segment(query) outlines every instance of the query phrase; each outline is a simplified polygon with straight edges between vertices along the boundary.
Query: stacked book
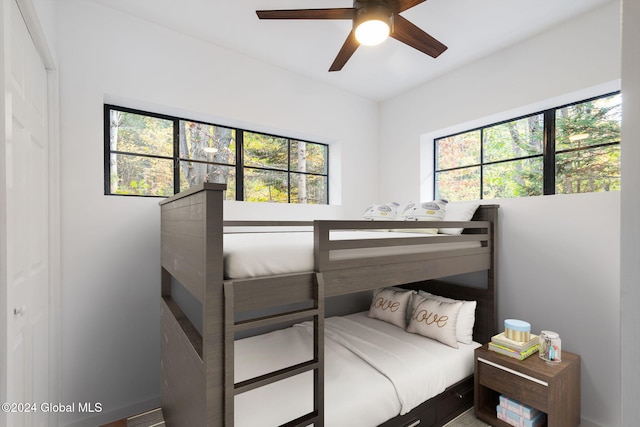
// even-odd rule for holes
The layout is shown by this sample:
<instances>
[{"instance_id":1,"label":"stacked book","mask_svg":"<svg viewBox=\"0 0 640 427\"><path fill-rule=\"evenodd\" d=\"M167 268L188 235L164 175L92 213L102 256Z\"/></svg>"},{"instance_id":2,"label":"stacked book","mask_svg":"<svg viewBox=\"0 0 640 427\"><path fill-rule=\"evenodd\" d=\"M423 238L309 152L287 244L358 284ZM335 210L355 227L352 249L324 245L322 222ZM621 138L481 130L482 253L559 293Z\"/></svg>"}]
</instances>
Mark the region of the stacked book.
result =
<instances>
[{"instance_id":1,"label":"stacked book","mask_svg":"<svg viewBox=\"0 0 640 427\"><path fill-rule=\"evenodd\" d=\"M530 333L529 340L525 342L515 341L507 338L504 332L492 337L491 341L488 345L488 349L520 360L525 359L539 350L539 340L538 336Z\"/></svg>"},{"instance_id":2,"label":"stacked book","mask_svg":"<svg viewBox=\"0 0 640 427\"><path fill-rule=\"evenodd\" d=\"M543 425L546 420L546 414L503 395L499 396L500 404L496 407L497 413L497 418L505 422L510 425L517 427L538 427Z\"/></svg>"}]
</instances>

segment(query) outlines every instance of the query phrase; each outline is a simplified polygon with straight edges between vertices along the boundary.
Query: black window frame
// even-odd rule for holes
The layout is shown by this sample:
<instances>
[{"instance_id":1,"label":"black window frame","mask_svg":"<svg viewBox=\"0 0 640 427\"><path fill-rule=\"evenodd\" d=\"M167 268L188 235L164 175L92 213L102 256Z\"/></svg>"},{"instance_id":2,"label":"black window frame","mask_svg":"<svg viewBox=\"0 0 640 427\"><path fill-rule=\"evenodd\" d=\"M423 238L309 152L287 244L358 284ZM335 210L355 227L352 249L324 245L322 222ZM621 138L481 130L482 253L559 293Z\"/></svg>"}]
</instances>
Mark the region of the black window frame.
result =
<instances>
[{"instance_id":1,"label":"black window frame","mask_svg":"<svg viewBox=\"0 0 640 427\"><path fill-rule=\"evenodd\" d=\"M286 172L288 185L287 196L287 203L300 204L291 200L291 175L296 174L304 174L310 176L322 177L326 183L324 201L317 205L329 205L329 144L258 131L197 120L142 110L105 103L103 111L104 129L104 194L112 196L166 198L170 196L134 194L111 193L111 154L129 155L167 160L173 160L173 194L180 193L181 184L180 173L180 162L184 161L213 164L222 166L235 168L235 179L236 183L235 196L235 201L244 201L245 185L245 169ZM110 140L111 134L111 114L112 110L166 120L173 122L173 153L171 157L160 155L128 152L117 150L111 150ZM235 132L235 164L219 162L209 162L193 159L185 159L180 156L179 138L180 126L181 121L197 123L230 129ZM287 162L287 169L281 169L257 166L250 166L244 165L244 132L287 140L288 157ZM291 146L292 142L302 142L306 144L312 144L324 147L325 155L324 173L291 170Z\"/></svg>"},{"instance_id":2,"label":"black window frame","mask_svg":"<svg viewBox=\"0 0 640 427\"><path fill-rule=\"evenodd\" d=\"M484 199L484 167L497 164L542 157L543 163L543 190L542 195L556 195L556 155L616 145L620 146L620 139L614 142L595 144L580 148L572 148L556 151L556 112L561 109L621 94L620 90L549 108L532 113L519 116L435 138L433 140L433 168L434 176L432 189L434 197L439 197L437 191L437 173L474 168L480 168L479 199ZM515 157L493 161L484 161L484 139L483 130L496 126L532 117L542 115L543 119L543 129L542 154ZM480 162L451 168L437 169L438 141L440 140L480 130Z\"/></svg>"}]
</instances>

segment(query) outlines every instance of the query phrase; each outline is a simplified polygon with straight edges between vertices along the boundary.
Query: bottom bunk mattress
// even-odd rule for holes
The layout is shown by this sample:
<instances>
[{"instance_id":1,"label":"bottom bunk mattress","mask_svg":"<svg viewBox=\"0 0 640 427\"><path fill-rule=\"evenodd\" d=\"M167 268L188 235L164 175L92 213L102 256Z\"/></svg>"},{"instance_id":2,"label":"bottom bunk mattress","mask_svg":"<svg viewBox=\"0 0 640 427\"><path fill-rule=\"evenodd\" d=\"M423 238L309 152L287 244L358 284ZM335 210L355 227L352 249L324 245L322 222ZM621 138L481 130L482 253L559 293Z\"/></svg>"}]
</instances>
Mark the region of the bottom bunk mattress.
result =
<instances>
[{"instance_id":1,"label":"bottom bunk mattress","mask_svg":"<svg viewBox=\"0 0 640 427\"><path fill-rule=\"evenodd\" d=\"M364 312L342 317L334 317L325 319L325 425L329 427L356 426L369 427L376 426L396 416L407 412L473 373L473 353L480 343L462 344L456 349L419 335L409 333L391 324L370 317ZM235 400L235 427L278 426L313 411L313 372L308 372L238 395ZM312 322L305 322L285 329L236 341L235 350L235 382L242 381L312 359Z\"/></svg>"}]
</instances>

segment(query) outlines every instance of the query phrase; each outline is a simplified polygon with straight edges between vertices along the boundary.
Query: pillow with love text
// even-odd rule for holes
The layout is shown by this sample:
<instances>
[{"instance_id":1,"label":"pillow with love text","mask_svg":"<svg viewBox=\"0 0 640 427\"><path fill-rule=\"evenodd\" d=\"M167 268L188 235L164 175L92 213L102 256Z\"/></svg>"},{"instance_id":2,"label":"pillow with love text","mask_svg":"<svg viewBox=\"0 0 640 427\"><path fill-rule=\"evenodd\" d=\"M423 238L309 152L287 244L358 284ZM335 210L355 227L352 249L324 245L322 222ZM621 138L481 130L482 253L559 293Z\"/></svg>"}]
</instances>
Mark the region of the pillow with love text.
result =
<instances>
[{"instance_id":1,"label":"pillow with love text","mask_svg":"<svg viewBox=\"0 0 640 427\"><path fill-rule=\"evenodd\" d=\"M459 342L467 344L471 344L473 340L473 330L475 323L475 314L477 302L475 301L456 300L436 295L434 295L424 291L419 291L418 294L427 299L431 299L444 302L462 302L462 305L458 314L456 326L456 335Z\"/></svg>"},{"instance_id":2,"label":"pillow with love text","mask_svg":"<svg viewBox=\"0 0 640 427\"><path fill-rule=\"evenodd\" d=\"M412 314L406 331L434 339L453 348L458 348L458 341L456 335L456 326L458 315L463 302L446 302L427 299L418 295L414 295L412 305Z\"/></svg>"},{"instance_id":3,"label":"pillow with love text","mask_svg":"<svg viewBox=\"0 0 640 427\"><path fill-rule=\"evenodd\" d=\"M383 288L375 291L374 292L368 316L374 318L385 321L404 329L407 323L406 317L410 302L413 292L387 288Z\"/></svg>"}]
</instances>

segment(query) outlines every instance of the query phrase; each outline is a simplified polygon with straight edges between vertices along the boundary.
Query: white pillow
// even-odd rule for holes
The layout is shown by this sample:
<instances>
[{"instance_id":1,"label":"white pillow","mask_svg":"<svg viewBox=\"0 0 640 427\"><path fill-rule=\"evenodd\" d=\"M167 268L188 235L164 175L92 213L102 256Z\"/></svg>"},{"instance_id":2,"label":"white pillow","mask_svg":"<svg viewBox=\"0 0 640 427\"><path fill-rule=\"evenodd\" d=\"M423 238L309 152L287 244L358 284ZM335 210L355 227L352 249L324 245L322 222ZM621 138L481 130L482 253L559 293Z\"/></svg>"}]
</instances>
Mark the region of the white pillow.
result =
<instances>
[{"instance_id":1,"label":"white pillow","mask_svg":"<svg viewBox=\"0 0 640 427\"><path fill-rule=\"evenodd\" d=\"M400 219L411 221L432 221L443 220L448 202L443 199L440 199L429 202L411 203L406 205L400 215Z\"/></svg>"},{"instance_id":2,"label":"white pillow","mask_svg":"<svg viewBox=\"0 0 640 427\"><path fill-rule=\"evenodd\" d=\"M470 221L480 204L478 201L466 201L464 202L452 202L448 203L446 209L443 221ZM463 228L441 228L439 232L444 234L455 235L459 235L463 232Z\"/></svg>"},{"instance_id":3,"label":"white pillow","mask_svg":"<svg viewBox=\"0 0 640 427\"><path fill-rule=\"evenodd\" d=\"M428 299L417 295L413 297L412 307L413 306L411 319L407 328L407 332L415 333L430 338L434 339L453 348L459 348L456 333L456 326L458 315L462 302L444 302Z\"/></svg>"},{"instance_id":4,"label":"white pillow","mask_svg":"<svg viewBox=\"0 0 640 427\"><path fill-rule=\"evenodd\" d=\"M458 317L456 325L456 336L458 341L465 344L471 344L473 340L473 330L475 322L475 312L477 305L477 301L472 301L456 300L436 295L434 295L424 291L418 291L418 295L419 295L425 298L443 302L461 302L462 305L458 314Z\"/></svg>"},{"instance_id":5,"label":"white pillow","mask_svg":"<svg viewBox=\"0 0 640 427\"><path fill-rule=\"evenodd\" d=\"M410 290L401 290L389 288L382 288L374 291L372 301L368 315L368 317L375 318L388 322L401 328L405 329L407 324L407 312L410 308L411 297L414 292Z\"/></svg>"},{"instance_id":6,"label":"white pillow","mask_svg":"<svg viewBox=\"0 0 640 427\"><path fill-rule=\"evenodd\" d=\"M398 209L397 210L397 218L398 220L402 220L402 216L405 211L409 208L415 205L415 202L411 201L404 203L399 205Z\"/></svg>"},{"instance_id":7,"label":"white pillow","mask_svg":"<svg viewBox=\"0 0 640 427\"><path fill-rule=\"evenodd\" d=\"M447 200L439 199L431 202L410 203L406 205L398 218L405 221L440 221L444 218L446 210ZM437 234L438 230L437 228L433 228L429 229L409 229L404 231L433 234Z\"/></svg>"},{"instance_id":8,"label":"white pillow","mask_svg":"<svg viewBox=\"0 0 640 427\"><path fill-rule=\"evenodd\" d=\"M373 204L366 208L365 212L363 214L363 218L369 220L392 220L396 219L397 211L399 204L395 202L391 202L384 204Z\"/></svg>"}]
</instances>

